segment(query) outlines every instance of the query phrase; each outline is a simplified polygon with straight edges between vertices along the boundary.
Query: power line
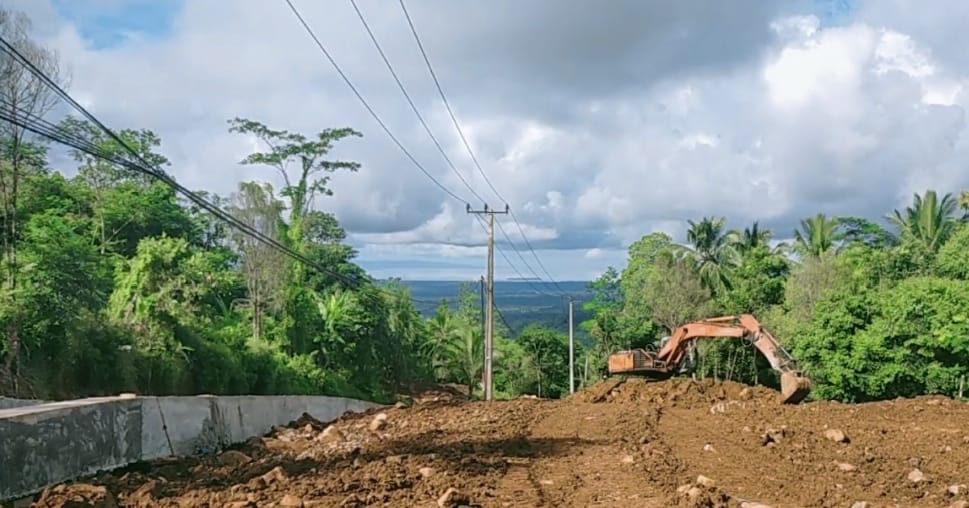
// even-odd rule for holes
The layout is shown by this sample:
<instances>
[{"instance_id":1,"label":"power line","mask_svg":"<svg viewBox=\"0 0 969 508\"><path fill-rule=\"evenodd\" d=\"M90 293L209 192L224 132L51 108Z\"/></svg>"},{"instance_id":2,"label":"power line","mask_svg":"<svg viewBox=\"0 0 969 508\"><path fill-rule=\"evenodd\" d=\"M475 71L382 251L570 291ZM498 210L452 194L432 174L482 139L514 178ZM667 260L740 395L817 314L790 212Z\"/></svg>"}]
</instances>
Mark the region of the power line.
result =
<instances>
[{"instance_id":1,"label":"power line","mask_svg":"<svg viewBox=\"0 0 969 508\"><path fill-rule=\"evenodd\" d=\"M109 153L77 135L66 132L61 128L25 110L18 110L14 104L2 101L11 111L0 110L1 119L59 143L131 170L157 178L184 195L195 204L253 238L274 248L295 260L342 281L351 286L359 286L368 281L351 278L323 266L256 230L180 184L158 167L154 167L126 142L76 101L4 38L0 36L1 50L14 58L60 97L66 101L92 123L98 127L142 164L136 164L131 161ZM372 285L376 290L396 297L397 293Z\"/></svg>"},{"instance_id":2,"label":"power line","mask_svg":"<svg viewBox=\"0 0 969 508\"><path fill-rule=\"evenodd\" d=\"M484 202L485 200L467 181L448 156L437 138L433 133L406 89L367 21L355 0L349 0L353 8L388 70L413 111L423 127L450 168L475 197ZM499 222L499 226L505 238L516 252L529 271L540 280L541 278L523 257L517 247L507 234Z\"/></svg>"},{"instance_id":3,"label":"power line","mask_svg":"<svg viewBox=\"0 0 969 508\"><path fill-rule=\"evenodd\" d=\"M453 198L467 205L468 201L462 198L441 183L428 172L411 154L394 135L363 97L326 49L325 47L299 12L291 0L285 0L296 17L327 59L371 115L384 131L415 166L436 185Z\"/></svg>"},{"instance_id":4,"label":"power line","mask_svg":"<svg viewBox=\"0 0 969 508\"><path fill-rule=\"evenodd\" d=\"M482 202L486 202L484 198L474 190L474 189L457 169L446 153L442 146L431 130L406 89L375 36L363 14L357 5L355 0L350 0L350 2L387 68L393 77L396 83L422 125L424 129L432 140L438 150L451 169L476 198Z\"/></svg>"},{"instance_id":5,"label":"power line","mask_svg":"<svg viewBox=\"0 0 969 508\"><path fill-rule=\"evenodd\" d=\"M379 118L329 53L295 6L291 0L285 0L304 28L353 92L374 118L397 145L419 169L447 193L456 199L468 203L438 182L413 157ZM384 62L407 101L449 166L476 198L484 200L465 179L456 168L432 132L410 96L376 38L376 37L354 0L350 0L353 7ZM506 260L524 280L525 278L502 252ZM509 243L514 247L514 243L509 239Z\"/></svg>"},{"instance_id":6,"label":"power line","mask_svg":"<svg viewBox=\"0 0 969 508\"><path fill-rule=\"evenodd\" d=\"M507 203L507 201L491 182L482 168L468 142L453 111L430 61L428 55L418 34L416 28L403 0L398 0L405 15L409 26L442 100L465 148L468 152L475 166L491 189L500 200ZM543 271L549 279L561 293L567 294L555 280L548 271L535 251L524 232L523 228L513 211L509 212L517 227L522 238Z\"/></svg>"},{"instance_id":7,"label":"power line","mask_svg":"<svg viewBox=\"0 0 969 508\"><path fill-rule=\"evenodd\" d=\"M555 294L549 293L536 286L529 278L524 276L520 270L513 264L505 252L499 248L496 243L495 249L503 258L509 266L518 276L521 280L527 283L539 294L550 296L561 296ZM475 215L476 220L486 234L487 234L487 226L479 216Z\"/></svg>"}]
</instances>

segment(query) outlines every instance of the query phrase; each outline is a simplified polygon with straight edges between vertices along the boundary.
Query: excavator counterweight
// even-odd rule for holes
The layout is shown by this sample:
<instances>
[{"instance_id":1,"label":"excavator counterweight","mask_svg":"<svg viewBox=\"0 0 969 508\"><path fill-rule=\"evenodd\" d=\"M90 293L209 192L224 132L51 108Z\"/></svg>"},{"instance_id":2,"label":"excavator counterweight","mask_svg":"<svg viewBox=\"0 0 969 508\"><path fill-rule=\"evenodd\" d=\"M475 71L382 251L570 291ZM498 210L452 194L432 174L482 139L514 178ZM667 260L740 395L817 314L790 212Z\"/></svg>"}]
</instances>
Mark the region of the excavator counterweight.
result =
<instances>
[{"instance_id":1,"label":"excavator counterweight","mask_svg":"<svg viewBox=\"0 0 969 508\"><path fill-rule=\"evenodd\" d=\"M781 390L783 403L795 404L805 399L812 389L812 383L808 378L802 375L794 359L780 344L777 340L762 327L755 317L749 314L736 316L726 316L689 323L679 327L657 352L650 352L643 349L634 349L621 351L611 354L608 360L608 372L612 375L620 374L635 375L653 378L667 378L679 371L686 356L688 345L695 340L709 338L728 338L743 339L752 343L766 358L774 369L781 373Z\"/></svg>"}]
</instances>

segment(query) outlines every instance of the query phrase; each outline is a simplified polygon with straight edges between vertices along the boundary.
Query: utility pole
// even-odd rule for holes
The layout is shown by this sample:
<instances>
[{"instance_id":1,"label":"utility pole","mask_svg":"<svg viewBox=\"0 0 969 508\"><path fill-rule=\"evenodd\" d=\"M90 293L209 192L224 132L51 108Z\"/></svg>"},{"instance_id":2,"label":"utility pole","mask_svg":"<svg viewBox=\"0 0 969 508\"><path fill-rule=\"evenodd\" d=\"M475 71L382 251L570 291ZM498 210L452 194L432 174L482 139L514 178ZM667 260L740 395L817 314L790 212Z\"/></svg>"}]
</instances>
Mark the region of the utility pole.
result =
<instances>
[{"instance_id":1,"label":"utility pole","mask_svg":"<svg viewBox=\"0 0 969 508\"><path fill-rule=\"evenodd\" d=\"M570 394L575 393L575 380L574 376L575 372L574 359L574 343L573 320L573 306L574 302L573 298L569 295L569 372Z\"/></svg>"},{"instance_id":2,"label":"utility pole","mask_svg":"<svg viewBox=\"0 0 969 508\"><path fill-rule=\"evenodd\" d=\"M480 280L480 301L482 325L482 331L483 337L485 336L486 310L486 292L485 285L486 287L485 277L481 275Z\"/></svg>"},{"instance_id":3,"label":"utility pole","mask_svg":"<svg viewBox=\"0 0 969 508\"><path fill-rule=\"evenodd\" d=\"M487 301L485 312L484 362L485 378L485 399L490 402L493 398L493 340L494 324L493 319L494 297L494 214L509 214L509 207L506 203L504 211L491 210L486 203L482 210L472 210L469 203L466 208L468 214L485 214L489 216L488 240L487 285L486 289Z\"/></svg>"}]
</instances>

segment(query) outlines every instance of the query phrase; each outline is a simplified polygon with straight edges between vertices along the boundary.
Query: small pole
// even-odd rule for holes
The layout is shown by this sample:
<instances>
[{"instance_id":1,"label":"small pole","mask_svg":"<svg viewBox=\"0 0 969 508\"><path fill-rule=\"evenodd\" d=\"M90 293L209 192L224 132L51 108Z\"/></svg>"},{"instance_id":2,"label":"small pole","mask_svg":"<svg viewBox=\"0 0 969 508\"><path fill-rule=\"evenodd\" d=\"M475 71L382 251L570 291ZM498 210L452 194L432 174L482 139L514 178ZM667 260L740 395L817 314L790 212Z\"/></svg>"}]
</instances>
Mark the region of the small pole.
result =
<instances>
[{"instance_id":1,"label":"small pole","mask_svg":"<svg viewBox=\"0 0 969 508\"><path fill-rule=\"evenodd\" d=\"M574 357L574 343L573 320L573 306L574 300L570 295L569 300L569 371L570 393L575 393L575 379L574 372L575 374Z\"/></svg>"}]
</instances>

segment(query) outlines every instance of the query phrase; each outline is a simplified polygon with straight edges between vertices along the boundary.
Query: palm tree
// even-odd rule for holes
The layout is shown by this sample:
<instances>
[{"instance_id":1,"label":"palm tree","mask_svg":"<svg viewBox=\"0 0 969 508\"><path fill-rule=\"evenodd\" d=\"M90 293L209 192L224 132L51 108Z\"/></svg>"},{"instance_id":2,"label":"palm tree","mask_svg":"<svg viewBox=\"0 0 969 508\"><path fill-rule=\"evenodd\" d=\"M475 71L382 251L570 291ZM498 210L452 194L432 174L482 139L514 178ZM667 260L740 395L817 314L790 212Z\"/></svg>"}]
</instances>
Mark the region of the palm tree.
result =
<instances>
[{"instance_id":1,"label":"palm tree","mask_svg":"<svg viewBox=\"0 0 969 508\"><path fill-rule=\"evenodd\" d=\"M836 240L840 222L837 217L827 217L823 212L811 217L800 220L800 229L794 231L795 243L795 249L811 256L818 257L832 249L837 250Z\"/></svg>"},{"instance_id":2,"label":"palm tree","mask_svg":"<svg viewBox=\"0 0 969 508\"><path fill-rule=\"evenodd\" d=\"M759 221L755 221L752 226L744 229L743 231L735 230L731 232L738 240L736 247L740 253L745 253L761 246L767 246L769 241L773 238L773 233L767 229L761 229L759 226Z\"/></svg>"},{"instance_id":3,"label":"palm tree","mask_svg":"<svg viewBox=\"0 0 969 508\"><path fill-rule=\"evenodd\" d=\"M935 190L926 190L924 197L914 193L913 205L905 208L904 213L896 209L893 214L886 217L896 225L902 238L911 241L927 254L935 253L954 231L958 221L954 216L959 204L951 193L947 193L939 200Z\"/></svg>"},{"instance_id":4,"label":"palm tree","mask_svg":"<svg viewBox=\"0 0 969 508\"><path fill-rule=\"evenodd\" d=\"M739 235L732 231L725 231L725 218L705 217L698 222L688 221L690 227L687 233L687 239L693 247L686 252L694 260L702 280L707 287L716 294L730 287L729 271L740 265L740 255L737 247L741 240Z\"/></svg>"}]
</instances>

